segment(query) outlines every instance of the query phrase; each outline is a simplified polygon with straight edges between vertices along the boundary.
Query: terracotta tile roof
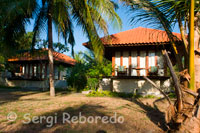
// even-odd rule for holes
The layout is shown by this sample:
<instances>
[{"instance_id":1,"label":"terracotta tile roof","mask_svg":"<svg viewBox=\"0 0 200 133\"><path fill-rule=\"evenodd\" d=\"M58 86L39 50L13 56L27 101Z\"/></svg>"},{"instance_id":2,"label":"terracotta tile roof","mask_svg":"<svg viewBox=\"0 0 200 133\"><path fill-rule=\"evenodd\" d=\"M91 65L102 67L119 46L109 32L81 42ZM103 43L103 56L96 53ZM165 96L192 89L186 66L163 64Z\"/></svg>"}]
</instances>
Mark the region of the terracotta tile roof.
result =
<instances>
[{"instance_id":1,"label":"terracotta tile roof","mask_svg":"<svg viewBox=\"0 0 200 133\"><path fill-rule=\"evenodd\" d=\"M103 42L104 46L132 46L149 45L158 45L166 43L169 43L169 39L165 31L154 29L140 27L125 31L110 35L110 37L105 37L101 38L102 42ZM172 33L178 38L176 39L181 39L181 35L178 33ZM84 46L88 46L88 43L83 43Z\"/></svg>"},{"instance_id":2,"label":"terracotta tile roof","mask_svg":"<svg viewBox=\"0 0 200 133\"><path fill-rule=\"evenodd\" d=\"M36 50L32 53L28 52L25 52L21 54L19 54L15 57L8 59L8 62L12 62L25 61L33 61L44 60L48 60L48 53L47 49L41 49L43 50L39 49L41 50ZM64 54L56 52L55 50L53 53L54 61L56 61L71 65L75 65L75 63L76 61L70 57Z\"/></svg>"}]
</instances>

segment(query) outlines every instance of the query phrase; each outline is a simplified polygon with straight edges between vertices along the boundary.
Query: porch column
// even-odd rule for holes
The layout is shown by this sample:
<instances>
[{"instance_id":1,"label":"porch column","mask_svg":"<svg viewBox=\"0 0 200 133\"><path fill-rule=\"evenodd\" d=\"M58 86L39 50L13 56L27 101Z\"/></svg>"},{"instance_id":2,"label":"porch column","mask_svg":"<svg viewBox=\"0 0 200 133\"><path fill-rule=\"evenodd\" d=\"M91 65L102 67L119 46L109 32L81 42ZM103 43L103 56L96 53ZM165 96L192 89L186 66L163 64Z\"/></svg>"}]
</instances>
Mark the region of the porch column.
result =
<instances>
[{"instance_id":1,"label":"porch column","mask_svg":"<svg viewBox=\"0 0 200 133\"><path fill-rule=\"evenodd\" d=\"M39 76L41 80L42 78L42 72L43 66L41 62L40 64L40 73Z\"/></svg>"},{"instance_id":2,"label":"porch column","mask_svg":"<svg viewBox=\"0 0 200 133\"><path fill-rule=\"evenodd\" d=\"M61 72L62 71L58 70L58 80L61 80L60 74Z\"/></svg>"},{"instance_id":3,"label":"porch column","mask_svg":"<svg viewBox=\"0 0 200 133\"><path fill-rule=\"evenodd\" d=\"M123 66L123 51L121 51L120 62L120 66Z\"/></svg>"},{"instance_id":4,"label":"porch column","mask_svg":"<svg viewBox=\"0 0 200 133\"><path fill-rule=\"evenodd\" d=\"M26 74L27 70L27 66L28 65L24 64L24 76L26 79L27 76L27 72Z\"/></svg>"},{"instance_id":5,"label":"porch column","mask_svg":"<svg viewBox=\"0 0 200 133\"><path fill-rule=\"evenodd\" d=\"M129 66L128 64L129 70L129 76L131 76L131 71L132 67L131 63L132 65L131 58L131 51L129 51Z\"/></svg>"},{"instance_id":6,"label":"porch column","mask_svg":"<svg viewBox=\"0 0 200 133\"><path fill-rule=\"evenodd\" d=\"M39 78L39 64L37 62L36 67L36 77Z\"/></svg>"},{"instance_id":7,"label":"porch column","mask_svg":"<svg viewBox=\"0 0 200 133\"><path fill-rule=\"evenodd\" d=\"M158 65L158 61L157 58L158 60L157 54L157 50L155 48L155 64L156 68Z\"/></svg>"},{"instance_id":8,"label":"porch column","mask_svg":"<svg viewBox=\"0 0 200 133\"><path fill-rule=\"evenodd\" d=\"M112 76L115 76L115 52L112 52L112 67L113 69Z\"/></svg>"},{"instance_id":9,"label":"porch column","mask_svg":"<svg viewBox=\"0 0 200 133\"><path fill-rule=\"evenodd\" d=\"M140 76L140 69L139 71L140 65L140 51L138 49L137 54L137 76Z\"/></svg>"},{"instance_id":10,"label":"porch column","mask_svg":"<svg viewBox=\"0 0 200 133\"><path fill-rule=\"evenodd\" d=\"M147 49L146 54L146 74L148 77L149 69L148 71L149 67L149 53Z\"/></svg>"},{"instance_id":11,"label":"porch column","mask_svg":"<svg viewBox=\"0 0 200 133\"><path fill-rule=\"evenodd\" d=\"M28 64L28 78L30 78L30 64Z\"/></svg>"},{"instance_id":12,"label":"porch column","mask_svg":"<svg viewBox=\"0 0 200 133\"><path fill-rule=\"evenodd\" d=\"M48 67L47 63L45 63L45 79L47 79L47 67Z\"/></svg>"},{"instance_id":13,"label":"porch column","mask_svg":"<svg viewBox=\"0 0 200 133\"><path fill-rule=\"evenodd\" d=\"M34 64L32 64L32 76L33 78L35 74L34 71Z\"/></svg>"}]
</instances>

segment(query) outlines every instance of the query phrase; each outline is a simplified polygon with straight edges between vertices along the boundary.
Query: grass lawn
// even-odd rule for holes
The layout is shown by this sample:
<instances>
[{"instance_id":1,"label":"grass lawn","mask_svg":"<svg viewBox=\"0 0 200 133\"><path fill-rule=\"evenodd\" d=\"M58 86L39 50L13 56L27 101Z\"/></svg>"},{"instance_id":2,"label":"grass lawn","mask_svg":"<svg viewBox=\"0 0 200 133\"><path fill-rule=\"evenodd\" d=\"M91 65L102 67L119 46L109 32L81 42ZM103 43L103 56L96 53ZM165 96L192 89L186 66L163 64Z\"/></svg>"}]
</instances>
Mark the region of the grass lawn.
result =
<instances>
[{"instance_id":1,"label":"grass lawn","mask_svg":"<svg viewBox=\"0 0 200 133\"><path fill-rule=\"evenodd\" d=\"M167 106L166 101L161 99L128 99L105 97L87 97L81 94L77 93L71 94L67 94L63 92L59 92L55 98L50 97L48 92L27 91L23 91L19 89L15 90L9 89L0 89L0 132L25 132L29 133L34 132L43 132L47 133L54 132L79 133L81 132L92 133L133 133L144 132L142 133L164 132L166 130L164 117L164 112ZM70 117L75 116L79 116L80 111L82 116L89 118L89 116L99 116L103 117L106 116L109 118L113 116L116 111L117 116L124 116L124 123L104 123L100 120L97 121L97 123L75 123L63 122L63 113L68 113ZM7 121L7 115L11 112L15 112L18 116L15 121ZM46 118L50 116L56 119L51 127ZM28 117L29 119L35 118L37 120L31 122L28 124L24 124L23 121L28 121ZM40 119L42 123L37 123Z\"/></svg>"}]
</instances>

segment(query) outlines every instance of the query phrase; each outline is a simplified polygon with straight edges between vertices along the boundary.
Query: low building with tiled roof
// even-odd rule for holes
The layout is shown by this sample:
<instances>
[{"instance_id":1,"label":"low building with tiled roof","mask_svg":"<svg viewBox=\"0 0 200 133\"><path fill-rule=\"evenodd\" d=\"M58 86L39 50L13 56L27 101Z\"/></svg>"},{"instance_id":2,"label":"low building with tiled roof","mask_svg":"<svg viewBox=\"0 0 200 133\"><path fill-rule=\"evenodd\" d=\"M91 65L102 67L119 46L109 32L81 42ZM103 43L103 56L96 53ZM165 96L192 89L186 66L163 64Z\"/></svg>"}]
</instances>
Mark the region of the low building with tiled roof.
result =
<instances>
[{"instance_id":1,"label":"low building with tiled roof","mask_svg":"<svg viewBox=\"0 0 200 133\"><path fill-rule=\"evenodd\" d=\"M166 64L162 55L162 49L166 49L171 50L171 45L169 39L166 32L161 30L147 28L140 27L125 31L110 35L111 36L101 38L102 44L103 42L105 52L104 55L106 58L112 61L113 72L111 77L105 81L111 81L110 83L106 83L108 88L110 87L113 91L120 92L133 92L137 91L140 93L148 92L149 93L154 93L155 88L144 80L142 76L147 76L152 79L160 86L166 86L169 88L170 84L169 81L169 77L167 72L167 68ZM181 43L181 35L178 33L173 33L175 38L178 43ZM82 44L88 48L90 48L90 42ZM158 93L160 92L155 92Z\"/></svg>"},{"instance_id":2,"label":"low building with tiled roof","mask_svg":"<svg viewBox=\"0 0 200 133\"><path fill-rule=\"evenodd\" d=\"M5 85L10 86L17 86L29 88L48 88L48 80L47 80L49 75L48 58L48 50L46 49L37 49L37 50L22 52L13 57L8 59L8 63L14 67L14 69L10 72L12 73L9 77L7 81L6 80ZM67 87L65 78L66 74L66 69L75 65L76 61L72 58L62 53L57 52L53 50L54 64L54 71L55 87L61 88L66 87Z\"/></svg>"}]
</instances>

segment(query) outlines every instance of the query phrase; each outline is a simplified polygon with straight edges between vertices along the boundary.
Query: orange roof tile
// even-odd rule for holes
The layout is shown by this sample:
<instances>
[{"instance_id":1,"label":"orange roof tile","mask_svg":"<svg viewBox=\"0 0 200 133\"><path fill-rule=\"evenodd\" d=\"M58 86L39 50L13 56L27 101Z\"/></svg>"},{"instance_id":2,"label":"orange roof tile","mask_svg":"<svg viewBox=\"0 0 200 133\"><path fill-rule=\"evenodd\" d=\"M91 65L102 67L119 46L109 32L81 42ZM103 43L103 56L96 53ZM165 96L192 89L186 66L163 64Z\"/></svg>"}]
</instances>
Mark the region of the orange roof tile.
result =
<instances>
[{"instance_id":1,"label":"orange roof tile","mask_svg":"<svg viewBox=\"0 0 200 133\"><path fill-rule=\"evenodd\" d=\"M7 60L10 62L25 61L31 61L44 60L48 60L48 58L47 49L43 49L41 50L35 50L34 53L26 52L16 56L17 57L14 57ZM71 65L75 65L76 61L70 57L64 54L56 52L55 50L53 53L54 61L56 61Z\"/></svg>"},{"instance_id":2,"label":"orange roof tile","mask_svg":"<svg viewBox=\"0 0 200 133\"><path fill-rule=\"evenodd\" d=\"M110 35L110 37L105 37L101 38L102 42L103 42L104 46L129 46L148 45L157 45L170 42L166 32L161 30L147 28L139 27L129 30L125 31ZM178 33L172 33L179 39L181 39L181 35ZM87 43L83 43L83 45L87 46L89 44Z\"/></svg>"}]
</instances>

